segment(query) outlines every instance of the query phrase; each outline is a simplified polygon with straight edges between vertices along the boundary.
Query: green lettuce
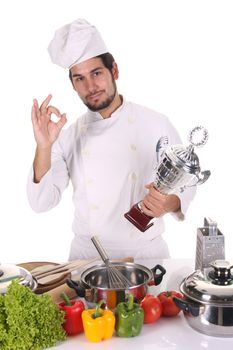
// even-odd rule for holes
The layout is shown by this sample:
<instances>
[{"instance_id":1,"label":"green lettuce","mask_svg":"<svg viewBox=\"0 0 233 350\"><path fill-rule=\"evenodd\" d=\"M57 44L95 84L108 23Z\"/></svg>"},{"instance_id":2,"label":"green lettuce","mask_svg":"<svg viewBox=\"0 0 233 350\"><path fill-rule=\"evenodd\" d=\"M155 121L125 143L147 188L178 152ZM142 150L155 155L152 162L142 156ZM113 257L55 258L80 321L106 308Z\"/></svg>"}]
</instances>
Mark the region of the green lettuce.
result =
<instances>
[{"instance_id":1,"label":"green lettuce","mask_svg":"<svg viewBox=\"0 0 233 350\"><path fill-rule=\"evenodd\" d=\"M39 350L48 347L54 346L59 341L66 339L66 334L62 326L64 319L64 314L53 301L49 295L45 294L39 296L35 294L27 287L19 284L15 279L8 288L6 295L0 295L0 350Z\"/></svg>"}]
</instances>

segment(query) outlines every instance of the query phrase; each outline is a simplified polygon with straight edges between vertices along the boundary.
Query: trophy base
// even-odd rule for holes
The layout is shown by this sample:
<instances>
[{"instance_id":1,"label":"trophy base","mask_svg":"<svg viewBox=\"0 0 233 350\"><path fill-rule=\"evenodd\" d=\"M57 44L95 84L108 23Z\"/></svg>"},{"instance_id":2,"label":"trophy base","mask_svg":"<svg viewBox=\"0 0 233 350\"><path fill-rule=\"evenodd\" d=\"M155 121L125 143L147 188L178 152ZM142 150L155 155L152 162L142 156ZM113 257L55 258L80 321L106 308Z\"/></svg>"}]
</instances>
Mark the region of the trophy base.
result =
<instances>
[{"instance_id":1,"label":"trophy base","mask_svg":"<svg viewBox=\"0 0 233 350\"><path fill-rule=\"evenodd\" d=\"M135 226L141 231L144 232L152 226L154 222L152 222L150 221L154 219L153 218L147 215L140 209L138 204L135 204L128 212L124 214L124 217L127 219Z\"/></svg>"}]
</instances>

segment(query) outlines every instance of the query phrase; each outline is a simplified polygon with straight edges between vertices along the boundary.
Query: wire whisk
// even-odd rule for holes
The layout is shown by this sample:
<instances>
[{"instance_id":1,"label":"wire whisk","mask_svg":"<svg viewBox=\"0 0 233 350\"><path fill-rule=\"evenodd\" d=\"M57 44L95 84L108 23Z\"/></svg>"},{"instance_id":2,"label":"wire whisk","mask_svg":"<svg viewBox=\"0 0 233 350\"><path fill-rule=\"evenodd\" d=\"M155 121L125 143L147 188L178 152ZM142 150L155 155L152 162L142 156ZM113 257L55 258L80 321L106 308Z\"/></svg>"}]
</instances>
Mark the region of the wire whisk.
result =
<instances>
[{"instance_id":1,"label":"wire whisk","mask_svg":"<svg viewBox=\"0 0 233 350\"><path fill-rule=\"evenodd\" d=\"M127 289L132 286L132 284L129 280L116 266L111 263L108 256L106 252L100 243L98 238L96 237L98 236L92 236L91 239L101 258L105 264L106 268L108 283L108 287L111 289Z\"/></svg>"}]
</instances>

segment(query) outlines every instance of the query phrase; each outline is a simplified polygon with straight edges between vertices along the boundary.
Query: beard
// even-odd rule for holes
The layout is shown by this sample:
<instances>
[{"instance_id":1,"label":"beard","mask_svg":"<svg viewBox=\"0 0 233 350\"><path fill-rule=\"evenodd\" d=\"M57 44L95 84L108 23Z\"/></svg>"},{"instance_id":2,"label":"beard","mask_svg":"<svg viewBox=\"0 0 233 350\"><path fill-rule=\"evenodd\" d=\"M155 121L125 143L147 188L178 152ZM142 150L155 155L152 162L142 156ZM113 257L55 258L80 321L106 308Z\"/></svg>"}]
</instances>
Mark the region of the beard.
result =
<instances>
[{"instance_id":1,"label":"beard","mask_svg":"<svg viewBox=\"0 0 233 350\"><path fill-rule=\"evenodd\" d=\"M96 104L97 103L86 102L88 101L83 101L84 103L91 111L96 112L106 108L110 106L114 99L116 95L116 84L114 80L113 83L113 93L111 95L106 97L106 99Z\"/></svg>"}]
</instances>

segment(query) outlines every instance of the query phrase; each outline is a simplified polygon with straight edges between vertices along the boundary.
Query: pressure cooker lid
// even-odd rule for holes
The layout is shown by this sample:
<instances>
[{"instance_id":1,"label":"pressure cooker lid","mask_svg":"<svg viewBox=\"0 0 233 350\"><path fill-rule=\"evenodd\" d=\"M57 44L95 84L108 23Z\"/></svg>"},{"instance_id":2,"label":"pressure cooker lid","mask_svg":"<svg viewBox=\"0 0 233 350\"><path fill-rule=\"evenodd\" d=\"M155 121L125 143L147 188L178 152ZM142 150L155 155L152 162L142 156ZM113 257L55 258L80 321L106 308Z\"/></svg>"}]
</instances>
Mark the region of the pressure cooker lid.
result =
<instances>
[{"instance_id":1,"label":"pressure cooker lid","mask_svg":"<svg viewBox=\"0 0 233 350\"><path fill-rule=\"evenodd\" d=\"M7 290L8 287L13 280L18 279L21 284L29 287L33 290L35 286L35 282L30 272L23 268L19 266L12 264L0 264L0 294L5 294Z\"/></svg>"},{"instance_id":2,"label":"pressure cooker lid","mask_svg":"<svg viewBox=\"0 0 233 350\"><path fill-rule=\"evenodd\" d=\"M209 304L219 306L229 306L231 303L233 306L233 275L232 273L233 263L223 260L217 260L210 264L211 269L206 269L204 273L200 270L197 270L182 281L180 288L181 292L187 297L195 301L200 302L204 304Z\"/></svg>"}]
</instances>

